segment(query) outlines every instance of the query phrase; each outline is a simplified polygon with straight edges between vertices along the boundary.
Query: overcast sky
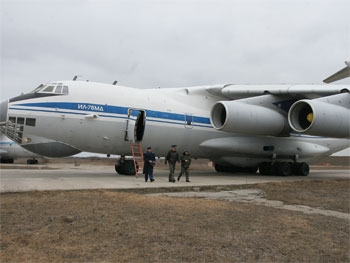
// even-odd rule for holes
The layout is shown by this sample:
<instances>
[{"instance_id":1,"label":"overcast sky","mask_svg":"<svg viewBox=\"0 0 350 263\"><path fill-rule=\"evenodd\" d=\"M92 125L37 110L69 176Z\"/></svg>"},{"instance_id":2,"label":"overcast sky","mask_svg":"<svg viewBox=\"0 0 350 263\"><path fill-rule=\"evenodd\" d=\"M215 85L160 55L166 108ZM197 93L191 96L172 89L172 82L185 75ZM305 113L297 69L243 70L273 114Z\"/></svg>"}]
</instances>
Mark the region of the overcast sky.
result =
<instances>
[{"instance_id":1,"label":"overcast sky","mask_svg":"<svg viewBox=\"0 0 350 263\"><path fill-rule=\"evenodd\" d=\"M118 80L120 85L144 88L190 86L223 83L255 84L308 83L320 84L324 78L345 66L344 61L350 59L350 26L349 19L350 1L346 0L216 0L208 1L181 0L165 1L130 0L122 1L46 0L1 0L1 100L9 98L32 90L40 84L58 80L70 80L75 75L83 75L80 79L108 83ZM338 82L349 84L349 80Z\"/></svg>"}]
</instances>

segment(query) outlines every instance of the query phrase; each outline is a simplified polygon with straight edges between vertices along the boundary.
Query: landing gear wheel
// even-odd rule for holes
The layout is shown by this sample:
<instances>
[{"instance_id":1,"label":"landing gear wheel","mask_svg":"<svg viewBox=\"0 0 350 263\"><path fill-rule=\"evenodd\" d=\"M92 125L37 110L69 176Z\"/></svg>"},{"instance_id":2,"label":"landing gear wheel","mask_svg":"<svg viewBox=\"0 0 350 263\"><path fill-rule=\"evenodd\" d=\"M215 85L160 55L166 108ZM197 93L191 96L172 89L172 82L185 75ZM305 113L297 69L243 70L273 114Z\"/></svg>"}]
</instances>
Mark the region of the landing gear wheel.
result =
<instances>
[{"instance_id":1,"label":"landing gear wheel","mask_svg":"<svg viewBox=\"0 0 350 263\"><path fill-rule=\"evenodd\" d=\"M256 173L258 168L254 166L252 167L243 167L231 165L232 166L225 166L217 164L215 164L215 170L218 172L235 173L250 173L254 174Z\"/></svg>"},{"instance_id":2,"label":"landing gear wheel","mask_svg":"<svg viewBox=\"0 0 350 263\"><path fill-rule=\"evenodd\" d=\"M259 169L259 173L262 175L272 175L272 164L269 162L264 162L260 164Z\"/></svg>"},{"instance_id":3,"label":"landing gear wheel","mask_svg":"<svg viewBox=\"0 0 350 263\"><path fill-rule=\"evenodd\" d=\"M288 176L292 174L292 167L290 163L286 162L279 162L281 163L277 163L277 174L280 176Z\"/></svg>"},{"instance_id":4,"label":"landing gear wheel","mask_svg":"<svg viewBox=\"0 0 350 263\"><path fill-rule=\"evenodd\" d=\"M309 165L307 163L303 162L299 163L295 163L294 166L294 172L296 175L303 176L307 176L309 173Z\"/></svg>"},{"instance_id":5,"label":"landing gear wheel","mask_svg":"<svg viewBox=\"0 0 350 263\"><path fill-rule=\"evenodd\" d=\"M115 169L118 174L125 175L135 175L135 169L133 160L124 160L123 163L116 163L115 165Z\"/></svg>"},{"instance_id":6,"label":"landing gear wheel","mask_svg":"<svg viewBox=\"0 0 350 263\"><path fill-rule=\"evenodd\" d=\"M3 159L2 157L0 162L3 163L14 163L14 159L10 158L3 157Z\"/></svg>"},{"instance_id":7,"label":"landing gear wheel","mask_svg":"<svg viewBox=\"0 0 350 263\"><path fill-rule=\"evenodd\" d=\"M30 165L38 164L38 160L34 159L27 159L27 164Z\"/></svg>"},{"instance_id":8,"label":"landing gear wheel","mask_svg":"<svg viewBox=\"0 0 350 263\"><path fill-rule=\"evenodd\" d=\"M248 173L255 174L257 173L258 167L247 167L246 169Z\"/></svg>"},{"instance_id":9,"label":"landing gear wheel","mask_svg":"<svg viewBox=\"0 0 350 263\"><path fill-rule=\"evenodd\" d=\"M215 164L215 167L214 167L217 172L224 172L224 167L218 164Z\"/></svg>"}]
</instances>

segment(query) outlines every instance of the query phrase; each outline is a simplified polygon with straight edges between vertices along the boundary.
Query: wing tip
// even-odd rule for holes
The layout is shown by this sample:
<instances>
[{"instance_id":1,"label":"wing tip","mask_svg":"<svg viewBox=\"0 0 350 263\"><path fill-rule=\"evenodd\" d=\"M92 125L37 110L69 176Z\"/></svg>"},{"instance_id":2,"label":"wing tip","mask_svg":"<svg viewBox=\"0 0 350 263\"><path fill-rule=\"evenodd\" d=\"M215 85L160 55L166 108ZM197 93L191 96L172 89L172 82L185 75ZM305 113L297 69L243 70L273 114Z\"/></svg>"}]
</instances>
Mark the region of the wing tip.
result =
<instances>
[{"instance_id":1,"label":"wing tip","mask_svg":"<svg viewBox=\"0 0 350 263\"><path fill-rule=\"evenodd\" d=\"M323 82L328 84L342 79L350 77L350 61L345 61L346 67L345 67L337 72L333 74L327 78L323 80Z\"/></svg>"}]
</instances>

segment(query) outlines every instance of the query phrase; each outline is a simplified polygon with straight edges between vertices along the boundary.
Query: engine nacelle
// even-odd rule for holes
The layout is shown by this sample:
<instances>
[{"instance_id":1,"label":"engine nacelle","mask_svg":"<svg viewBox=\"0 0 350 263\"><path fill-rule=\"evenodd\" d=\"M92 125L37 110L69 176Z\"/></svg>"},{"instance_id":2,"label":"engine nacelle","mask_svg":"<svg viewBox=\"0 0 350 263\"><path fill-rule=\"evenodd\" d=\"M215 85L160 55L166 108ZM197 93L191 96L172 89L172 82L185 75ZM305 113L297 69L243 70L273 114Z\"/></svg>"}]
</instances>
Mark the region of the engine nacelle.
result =
<instances>
[{"instance_id":1,"label":"engine nacelle","mask_svg":"<svg viewBox=\"0 0 350 263\"><path fill-rule=\"evenodd\" d=\"M248 104L236 101L220 101L214 105L211 111L211 122L214 128L218 130L235 133L239 133L259 135L280 135L285 129L287 121L287 118L280 113L272 109L252 104Z\"/></svg>"},{"instance_id":2,"label":"engine nacelle","mask_svg":"<svg viewBox=\"0 0 350 263\"><path fill-rule=\"evenodd\" d=\"M350 137L350 94L348 93L339 94L320 99L308 100L302 100L295 102L289 110L288 117L289 124L294 131L316 136L321 136L339 138L346 138Z\"/></svg>"}]
</instances>

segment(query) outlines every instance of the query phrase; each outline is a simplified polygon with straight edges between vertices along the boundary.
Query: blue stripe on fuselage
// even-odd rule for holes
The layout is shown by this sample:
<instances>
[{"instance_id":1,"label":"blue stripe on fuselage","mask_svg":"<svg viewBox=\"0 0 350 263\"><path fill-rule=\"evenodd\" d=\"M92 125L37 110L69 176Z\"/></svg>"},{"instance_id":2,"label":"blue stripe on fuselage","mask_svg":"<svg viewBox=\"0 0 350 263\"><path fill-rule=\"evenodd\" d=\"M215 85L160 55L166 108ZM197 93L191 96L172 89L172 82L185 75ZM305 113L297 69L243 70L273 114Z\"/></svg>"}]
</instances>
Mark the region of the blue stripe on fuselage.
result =
<instances>
[{"instance_id":1,"label":"blue stripe on fuselage","mask_svg":"<svg viewBox=\"0 0 350 263\"><path fill-rule=\"evenodd\" d=\"M0 142L0 146L4 146L11 145L9 146L13 145L16 145L16 143L11 141L6 141L8 142Z\"/></svg>"},{"instance_id":2,"label":"blue stripe on fuselage","mask_svg":"<svg viewBox=\"0 0 350 263\"><path fill-rule=\"evenodd\" d=\"M129 108L125 107L109 105L105 104L81 103L69 102L42 102L38 103L27 103L15 104L9 108L19 110L18 108L13 108L13 106L27 107L48 108L54 108L62 110L84 111L91 112L95 112L104 117L115 117L113 116L109 116L104 114L113 114L128 115ZM188 115L150 110L146 110L147 114L147 117L159 119L184 122ZM210 125L210 119L206 117L192 116L192 124L195 123ZM36 111L50 112L63 113L69 113L56 110L55 111L45 110L31 109L29 110ZM137 110L133 111L132 116L137 116ZM68 112L74 114L82 114L77 112Z\"/></svg>"}]
</instances>

